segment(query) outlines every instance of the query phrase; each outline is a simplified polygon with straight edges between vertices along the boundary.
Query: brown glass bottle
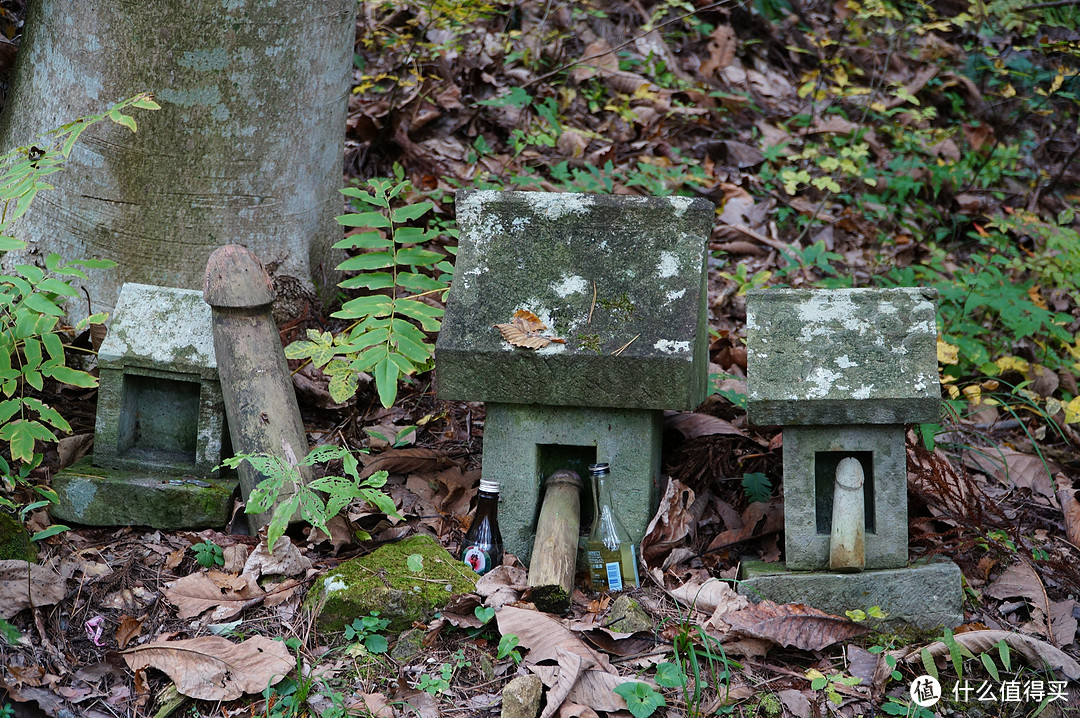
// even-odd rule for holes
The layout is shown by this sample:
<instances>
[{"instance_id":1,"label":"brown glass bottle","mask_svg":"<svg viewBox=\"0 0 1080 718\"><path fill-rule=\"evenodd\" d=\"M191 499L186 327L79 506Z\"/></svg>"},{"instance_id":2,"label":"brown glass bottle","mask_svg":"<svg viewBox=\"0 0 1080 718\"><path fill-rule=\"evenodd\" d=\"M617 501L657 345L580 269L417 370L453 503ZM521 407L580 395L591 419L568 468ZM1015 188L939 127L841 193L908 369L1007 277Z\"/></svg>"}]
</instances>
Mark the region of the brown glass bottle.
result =
<instances>
[{"instance_id":1,"label":"brown glass bottle","mask_svg":"<svg viewBox=\"0 0 1080 718\"><path fill-rule=\"evenodd\" d=\"M590 574L590 583L593 591L618 591L639 586L637 548L614 510L610 488L606 480L609 474L609 466L605 462L589 466L595 505L593 525L586 546L586 553Z\"/></svg>"},{"instance_id":2,"label":"brown glass bottle","mask_svg":"<svg viewBox=\"0 0 1080 718\"><path fill-rule=\"evenodd\" d=\"M502 563L504 550L497 519L497 513L499 497L499 483L493 480L481 479L476 511L470 527L462 543L461 560L481 576Z\"/></svg>"}]
</instances>

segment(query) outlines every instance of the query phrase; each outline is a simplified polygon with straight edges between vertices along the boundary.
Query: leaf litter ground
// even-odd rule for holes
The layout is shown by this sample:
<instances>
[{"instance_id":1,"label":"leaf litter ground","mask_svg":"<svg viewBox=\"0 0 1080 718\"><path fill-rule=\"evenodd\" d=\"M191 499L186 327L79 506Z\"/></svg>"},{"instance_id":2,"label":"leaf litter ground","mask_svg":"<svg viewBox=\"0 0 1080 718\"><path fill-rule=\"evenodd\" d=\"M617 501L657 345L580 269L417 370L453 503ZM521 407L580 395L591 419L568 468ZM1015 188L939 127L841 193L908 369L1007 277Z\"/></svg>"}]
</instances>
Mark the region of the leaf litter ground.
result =
<instances>
[{"instance_id":1,"label":"leaf litter ground","mask_svg":"<svg viewBox=\"0 0 1080 718\"><path fill-rule=\"evenodd\" d=\"M658 663L699 664L703 694L657 685L670 716L731 710L742 715L867 715L908 701L907 682L926 670L919 648L936 657L943 684L957 678L949 652L962 645L978 655L1006 640L1017 665L1049 664L1055 672L1022 674L1075 681L1080 587L1077 434L1068 422L972 402L978 411L948 427L932 451L913 432L908 438L912 557L942 555L960 564L966 580L965 623L951 645L918 631L867 633L866 625L798 606L750 605L726 584L743 558L782 561L781 436L748 425L739 397L745 394L745 289L781 280L791 286L819 286L847 273L862 284L886 266L917 266L935 258L921 235L953 222L943 242L983 228L1001 205L1054 215L1076 198L1077 139L1056 132L1070 116L1034 113L1014 121L1005 114L1007 90L976 84L953 68L966 56L958 32L932 28L900 48L879 38L830 47L820 39L857 37L860 18L816 3L792 5L796 14L696 2L697 15L679 20L681 2L549 6L525 1L505 15L503 5L403 5L387 16L370 3L360 6L355 92L351 94L345 167L352 177L389 176L395 163L449 217L454 187L479 186L665 194L676 188L713 199L721 209L710 246L710 370L718 391L695 412L666 416L664 471L671 478L644 544L644 586L631 594L645 611L642 625L626 620L615 597L591 594L580 579L565 619L538 613L523 598L524 572L511 564L481 581L477 595L455 598L439 618L391 639L392 654L376 657L317 632L299 604L314 579L343 560L422 530L456 552L479 481L483 405L437 402L429 373L403 386L395 407L382 409L369 382L344 406L331 401L323 374L303 367L294 376L311 441L371 449L366 469L390 471L388 489L405 519L396 523L367 507L351 506L324 537L295 536L286 553L293 559L264 571L255 538L234 533L80 529L49 539L28 589L37 607L23 609L14 597L28 595L25 568L0 564L0 605L14 630L0 639L0 687L18 715L168 715L168 709L206 716L290 715L287 681L265 699L256 688L287 672L294 686L313 683L304 709L313 715L493 715L503 687L515 675L536 674L547 688L547 716L630 715L612 689L627 680L661 681ZM915 213L882 213L875 198L846 202L825 178L858 186L841 165L856 156L831 139L848 136L867 116L845 73L860 66L896 88L882 103L892 111L903 92L923 98L895 123L914 137L935 139L926 166L902 169L887 180L899 193L910 182ZM915 187L966 149L991 169L994 148L1023 133L1046 138L1016 165L1050 168L1034 192L1008 172L978 188L954 184L933 195ZM77 429L45 462L50 472L87 450L93 395L47 397ZM903 133L881 124L861 135L878 161L859 170L881 177ZM962 106L962 132L931 137L934 118L917 112L946 98ZM310 307L281 326L286 343L334 323ZM253 664L243 651L261 636L290 639L301 670L275 649ZM1046 286L1037 299L1080 324L1075 294ZM1060 366L1040 397L1076 396L1075 371ZM207 540L222 547L224 564L209 571L196 563L190 546ZM816 147L836 160L832 174L783 174L784 169L822 167L806 150ZM764 476L772 483L768 501L748 501L744 476ZM849 113L805 114L807 90ZM980 705L984 713L1030 714L1038 703ZM520 661L496 657L500 634L515 634ZM971 245L962 243L944 261L955 270L971 258ZM1051 26L1045 43L1076 42L1076 35ZM892 680L886 656L898 658L903 680ZM1042 716L1080 703L1074 692L1070 703L1052 702ZM967 661L965 676L989 677L977 662ZM1014 237L1033 254L1041 249L1032 237ZM372 542L352 544L356 528L372 534ZM49 519L36 513L30 528L44 529ZM947 705L938 714L964 714L963 706ZM1038 347L1021 337L1015 353ZM173 683L198 700L175 695Z\"/></svg>"}]
</instances>

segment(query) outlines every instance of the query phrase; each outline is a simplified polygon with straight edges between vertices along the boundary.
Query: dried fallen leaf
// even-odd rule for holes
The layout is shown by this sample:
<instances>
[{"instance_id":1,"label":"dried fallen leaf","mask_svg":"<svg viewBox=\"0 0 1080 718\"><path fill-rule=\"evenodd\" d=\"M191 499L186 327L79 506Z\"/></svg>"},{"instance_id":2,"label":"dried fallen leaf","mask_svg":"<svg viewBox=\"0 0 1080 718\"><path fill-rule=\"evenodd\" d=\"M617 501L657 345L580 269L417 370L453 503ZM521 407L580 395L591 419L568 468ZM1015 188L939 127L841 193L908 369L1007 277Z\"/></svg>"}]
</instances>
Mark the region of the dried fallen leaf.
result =
<instances>
[{"instance_id":1,"label":"dried fallen leaf","mask_svg":"<svg viewBox=\"0 0 1080 718\"><path fill-rule=\"evenodd\" d=\"M1076 636L1078 625L1076 613L1077 603L1071 599L1050 603L1050 611L1051 627L1054 644L1060 646L1067 646L1072 643Z\"/></svg>"},{"instance_id":2,"label":"dried fallen leaf","mask_svg":"<svg viewBox=\"0 0 1080 718\"><path fill-rule=\"evenodd\" d=\"M523 609L505 605L495 614L499 630L502 635L511 634L518 636L520 647L529 649L529 653L525 660L530 665L546 661L558 661L559 648L582 656L588 665L594 665L603 670L615 672L607 656L589 647L560 620L539 611Z\"/></svg>"},{"instance_id":3,"label":"dried fallen leaf","mask_svg":"<svg viewBox=\"0 0 1080 718\"><path fill-rule=\"evenodd\" d=\"M693 412L689 413L675 413L665 416L665 428L672 428L677 430L689 439L705 436L728 434L742 436L747 436L744 432L725 420L706 414Z\"/></svg>"},{"instance_id":4,"label":"dried fallen leaf","mask_svg":"<svg viewBox=\"0 0 1080 718\"><path fill-rule=\"evenodd\" d=\"M312 562L301 554L298 548L293 544L288 536L280 536L276 542L273 553L269 551L266 541L262 541L250 555L244 565L243 576L253 583L263 576L277 575L289 577L304 575L312 566Z\"/></svg>"},{"instance_id":5,"label":"dried fallen leaf","mask_svg":"<svg viewBox=\"0 0 1080 718\"><path fill-rule=\"evenodd\" d=\"M261 636L252 637L239 644L235 644L222 637L208 636L199 638L175 641L159 641L121 652L129 668L136 672L151 666L165 673L173 680L181 694L195 699L217 701L235 699L246 693L259 693L284 678L296 664L284 643Z\"/></svg>"},{"instance_id":6,"label":"dried fallen leaf","mask_svg":"<svg viewBox=\"0 0 1080 718\"><path fill-rule=\"evenodd\" d=\"M1004 485L1030 489L1032 492L1052 500L1056 497L1053 476L1061 469L1053 461L1044 462L1040 457L1026 454L1009 449L1000 448L989 452L968 452L965 457L968 462L991 476L995 477Z\"/></svg>"},{"instance_id":7,"label":"dried fallen leaf","mask_svg":"<svg viewBox=\"0 0 1080 718\"><path fill-rule=\"evenodd\" d=\"M138 637L143 623L143 619L137 619L127 615L123 615L120 619L120 623L115 635L119 649L123 650L133 640Z\"/></svg>"},{"instance_id":8,"label":"dried fallen leaf","mask_svg":"<svg viewBox=\"0 0 1080 718\"><path fill-rule=\"evenodd\" d=\"M709 57L703 61L698 69L699 74L704 77L708 77L731 64L735 58L738 42L735 31L729 25L719 25L710 35L710 40L708 44Z\"/></svg>"},{"instance_id":9,"label":"dried fallen leaf","mask_svg":"<svg viewBox=\"0 0 1080 718\"><path fill-rule=\"evenodd\" d=\"M216 572L210 573L198 572L167 584L161 593L178 608L178 617L182 619L195 617L209 610L213 611L210 616L211 622L222 622L234 617L247 607L257 604L265 598L265 592L253 581ZM214 580L215 575L220 580Z\"/></svg>"},{"instance_id":10,"label":"dried fallen leaf","mask_svg":"<svg viewBox=\"0 0 1080 718\"><path fill-rule=\"evenodd\" d=\"M1067 678L1074 681L1080 681L1080 664L1063 652L1044 641L1022 634L999 630L967 631L954 636L956 642L976 655L989 651L1000 641L1005 641L1011 650L1024 657L1034 668L1041 669L1044 664L1053 670L1060 671ZM949 647L943 642L939 641L929 645L927 649L934 658L949 657ZM921 659L918 650L903 659L909 663L915 663Z\"/></svg>"},{"instance_id":11,"label":"dried fallen leaf","mask_svg":"<svg viewBox=\"0 0 1080 718\"><path fill-rule=\"evenodd\" d=\"M386 471L392 474L407 474L422 471L431 471L455 465L457 464L443 452L421 447L410 447L384 451L364 467L358 476L362 479L366 478L379 471Z\"/></svg>"},{"instance_id":12,"label":"dried fallen leaf","mask_svg":"<svg viewBox=\"0 0 1080 718\"><path fill-rule=\"evenodd\" d=\"M783 500L778 498L767 503L753 502L746 508L741 516L741 525L737 528L731 528L717 535L710 544L707 551L714 551L758 537L777 532L783 528Z\"/></svg>"},{"instance_id":13,"label":"dried fallen leaf","mask_svg":"<svg viewBox=\"0 0 1080 718\"><path fill-rule=\"evenodd\" d=\"M769 640L785 647L793 647L809 651L820 650L834 644L868 632L868 628L841 617L831 615L802 604L786 604L782 605L766 600L746 609L724 615L722 619L736 632L751 637Z\"/></svg>"},{"instance_id":14,"label":"dried fallen leaf","mask_svg":"<svg viewBox=\"0 0 1080 718\"><path fill-rule=\"evenodd\" d=\"M520 309L515 312L511 324L498 324L492 325L498 329L503 339L512 345L517 347L533 349L541 349L552 343L565 343L566 340L539 335L548 328L532 311Z\"/></svg>"},{"instance_id":15,"label":"dried fallen leaf","mask_svg":"<svg viewBox=\"0 0 1080 718\"><path fill-rule=\"evenodd\" d=\"M9 619L25 608L58 604L66 595L66 582L54 572L39 565L17 560L0 560L0 618Z\"/></svg>"},{"instance_id":16,"label":"dried fallen leaf","mask_svg":"<svg viewBox=\"0 0 1080 718\"><path fill-rule=\"evenodd\" d=\"M651 566L657 558L668 554L688 537L692 539L696 532L696 523L689 509L696 499L694 491L675 479L670 479L656 513L648 526L641 544L642 559L647 566Z\"/></svg>"},{"instance_id":17,"label":"dried fallen leaf","mask_svg":"<svg viewBox=\"0 0 1080 718\"><path fill-rule=\"evenodd\" d=\"M713 615L709 622L726 614L745 609L751 604L747 598L736 593L728 583L712 578L708 578L703 581L700 576L666 592L679 603L689 606L698 611Z\"/></svg>"},{"instance_id":18,"label":"dried fallen leaf","mask_svg":"<svg viewBox=\"0 0 1080 718\"><path fill-rule=\"evenodd\" d=\"M1080 547L1080 503L1077 499L1076 492L1072 487L1072 482L1060 472L1055 478L1055 482L1057 490L1056 495L1062 510L1067 537L1068 541L1076 547Z\"/></svg>"},{"instance_id":19,"label":"dried fallen leaf","mask_svg":"<svg viewBox=\"0 0 1080 718\"><path fill-rule=\"evenodd\" d=\"M1050 603L1042 582L1032 566L1024 561L1019 561L1008 568L992 583L984 589L984 594L994 598L1002 599L1020 597L1028 599L1041 613L1049 632Z\"/></svg>"},{"instance_id":20,"label":"dried fallen leaf","mask_svg":"<svg viewBox=\"0 0 1080 718\"><path fill-rule=\"evenodd\" d=\"M485 604L490 607L498 608L517 601L520 597L521 593L527 589L527 574L525 570L516 566L504 565L495 568L483 576L477 581L476 590L485 600Z\"/></svg>"}]
</instances>

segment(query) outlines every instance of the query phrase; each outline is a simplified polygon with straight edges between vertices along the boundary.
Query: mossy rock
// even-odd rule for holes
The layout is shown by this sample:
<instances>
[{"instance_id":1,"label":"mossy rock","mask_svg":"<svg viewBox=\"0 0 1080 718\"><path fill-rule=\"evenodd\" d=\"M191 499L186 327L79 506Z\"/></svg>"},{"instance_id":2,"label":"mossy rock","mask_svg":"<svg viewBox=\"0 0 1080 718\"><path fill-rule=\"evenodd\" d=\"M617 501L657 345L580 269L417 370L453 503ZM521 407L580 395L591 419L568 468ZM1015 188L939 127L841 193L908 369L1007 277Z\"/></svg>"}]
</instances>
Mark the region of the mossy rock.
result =
<instances>
[{"instance_id":1,"label":"mossy rock","mask_svg":"<svg viewBox=\"0 0 1080 718\"><path fill-rule=\"evenodd\" d=\"M0 560L23 560L31 562L37 561L37 550L26 530L18 520L5 512L0 511Z\"/></svg>"},{"instance_id":2,"label":"mossy rock","mask_svg":"<svg viewBox=\"0 0 1080 718\"><path fill-rule=\"evenodd\" d=\"M474 592L477 576L468 567L453 557L432 536L418 535L396 543L385 545L368 555L343 562L334 570L317 580L305 602L305 609L317 613L317 624L321 630L333 632L341 631L356 618L377 610L381 617L390 621L389 631L400 632L445 606L453 595ZM411 570L407 561L414 553L422 556L422 568L418 571Z\"/></svg>"}]
</instances>

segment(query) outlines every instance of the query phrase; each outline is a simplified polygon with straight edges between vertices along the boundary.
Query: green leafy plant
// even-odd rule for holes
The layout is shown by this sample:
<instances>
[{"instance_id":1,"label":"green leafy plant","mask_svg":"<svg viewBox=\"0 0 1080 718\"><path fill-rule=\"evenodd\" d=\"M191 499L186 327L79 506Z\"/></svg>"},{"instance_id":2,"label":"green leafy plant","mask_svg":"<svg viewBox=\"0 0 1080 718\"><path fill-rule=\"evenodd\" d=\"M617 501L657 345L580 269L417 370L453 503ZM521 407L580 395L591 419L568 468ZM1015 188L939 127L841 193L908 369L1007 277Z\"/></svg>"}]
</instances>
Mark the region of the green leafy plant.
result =
<instances>
[{"instance_id":1,"label":"green leafy plant","mask_svg":"<svg viewBox=\"0 0 1080 718\"><path fill-rule=\"evenodd\" d=\"M752 502L768 502L772 494L772 484L769 478L763 473L743 473L742 482L743 489L748 501Z\"/></svg>"},{"instance_id":2,"label":"green leafy plant","mask_svg":"<svg viewBox=\"0 0 1080 718\"><path fill-rule=\"evenodd\" d=\"M339 270L359 273L338 285L347 289L366 289L369 293L349 300L332 316L355 321L349 329L337 335L309 329L306 341L293 342L284 350L289 359L309 359L330 377L329 390L333 401L344 401L356 393L359 373L371 372L382 405L393 406L401 378L431 368L433 349L424 332L438 332L443 309L423 302L422 296L440 294L448 288L447 279L452 270L445 254L418 246L438 236L438 230L413 225L434 207L431 201L392 207L392 203L411 187L410 182L373 179L367 182L368 190L352 187L341 190L365 211L337 217L342 226L363 230L348 236L334 247L360 251L338 266ZM442 276L431 276L433 271L442 271Z\"/></svg>"},{"instance_id":3,"label":"green leafy plant","mask_svg":"<svg viewBox=\"0 0 1080 718\"><path fill-rule=\"evenodd\" d=\"M262 513L273 509L267 536L268 547L271 552L276 541L284 532L292 516L298 512L301 518L328 535L327 522L354 499L359 499L376 507L388 515L398 517L395 505L388 495L379 490L386 483L387 471L377 472L366 478L360 479L358 461L350 452L340 447L322 446L313 449L295 465L280 456L264 454L241 454L224 461L222 465L234 468L246 461L258 472L265 477L250 494L245 511L249 513ZM298 466L311 466L340 459L345 476L327 475L306 484L299 471ZM324 501L319 492L325 492L328 498Z\"/></svg>"},{"instance_id":4,"label":"green leafy plant","mask_svg":"<svg viewBox=\"0 0 1080 718\"><path fill-rule=\"evenodd\" d=\"M453 663L445 662L441 664L437 675L427 674L422 674L418 680L417 689L422 690L434 696L447 691L456 672L466 667L470 667L473 663L465 658L464 649L459 649L452 655Z\"/></svg>"},{"instance_id":5,"label":"green leafy plant","mask_svg":"<svg viewBox=\"0 0 1080 718\"><path fill-rule=\"evenodd\" d=\"M861 682L860 678L853 676L846 676L838 672L827 675L815 669L809 669L805 675L811 682L811 688L816 691L824 690L828 700L839 706L843 699L838 690L837 686L845 686L849 687L857 685Z\"/></svg>"},{"instance_id":6,"label":"green leafy plant","mask_svg":"<svg viewBox=\"0 0 1080 718\"><path fill-rule=\"evenodd\" d=\"M224 562L223 549L218 545L208 540L190 546L195 554L196 561L203 567L211 568L216 565L223 566Z\"/></svg>"},{"instance_id":7,"label":"green leafy plant","mask_svg":"<svg viewBox=\"0 0 1080 718\"><path fill-rule=\"evenodd\" d=\"M660 678L682 689L684 701L689 715L694 716L700 715L704 687L711 681L718 693L722 688L726 698L730 687L732 669L742 668L740 664L728 658L722 645L699 625L682 620L678 625L673 641L674 657L673 668L665 668L662 677L658 668L658 684L662 685Z\"/></svg>"},{"instance_id":8,"label":"green leafy plant","mask_svg":"<svg viewBox=\"0 0 1080 718\"><path fill-rule=\"evenodd\" d=\"M478 606L474 608L474 616L485 625L491 621L495 614L495 609L491 607Z\"/></svg>"},{"instance_id":9,"label":"green leafy plant","mask_svg":"<svg viewBox=\"0 0 1080 718\"><path fill-rule=\"evenodd\" d=\"M40 464L43 455L34 451L38 442L57 442L56 431L69 432L72 428L59 412L28 392L43 390L46 379L81 388L95 387L98 380L89 373L67 366L64 337L71 329L61 325L65 312L61 305L69 298L79 295L69 282L73 278L89 280L83 269L98 269L116 266L108 260L65 260L52 252L44 258L43 267L32 264L14 264L10 273L0 275L0 440L6 442L10 461L0 456L0 489L12 494L17 486L30 486L29 473ZM136 131L136 120L123 111L132 108L151 110L160 109L148 93L117 103L101 114L81 117L41 136L32 147L19 147L0 156L0 253L25 249L26 243L10 235L12 224L26 213L39 192L53 188L44 179L62 169L80 136L89 127L106 119ZM14 501L0 494L0 506L18 512L23 521L28 513L58 499L55 493L41 485L30 488L42 498L19 510ZM80 321L73 331L106 321L106 314L94 314ZM32 536L37 541L67 529L60 524Z\"/></svg>"},{"instance_id":10,"label":"green leafy plant","mask_svg":"<svg viewBox=\"0 0 1080 718\"><path fill-rule=\"evenodd\" d=\"M389 626L390 620L379 618L379 611L371 611L368 616L354 619L350 624L345 627L344 635L347 640L362 644L369 653L377 654L384 653L388 650L388 642L386 638L378 634Z\"/></svg>"},{"instance_id":11,"label":"green leafy plant","mask_svg":"<svg viewBox=\"0 0 1080 718\"><path fill-rule=\"evenodd\" d=\"M635 718L648 718L661 707L666 706L666 701L663 696L647 683L641 682L628 682L615 687L614 692L625 699L629 710Z\"/></svg>"},{"instance_id":12,"label":"green leafy plant","mask_svg":"<svg viewBox=\"0 0 1080 718\"><path fill-rule=\"evenodd\" d=\"M266 718L298 718L306 714L306 704L315 680L309 675L305 677L302 655L300 651L303 645L297 637L282 640L288 648L296 654L296 678L287 676L275 685L268 685L262 692L266 707L264 714Z\"/></svg>"},{"instance_id":13,"label":"green leafy plant","mask_svg":"<svg viewBox=\"0 0 1080 718\"><path fill-rule=\"evenodd\" d=\"M519 645L520 641L518 636L514 634L505 634L501 636L497 649L496 660L501 660L508 657L512 659L515 664L521 663L522 658L520 652L515 648Z\"/></svg>"}]
</instances>

